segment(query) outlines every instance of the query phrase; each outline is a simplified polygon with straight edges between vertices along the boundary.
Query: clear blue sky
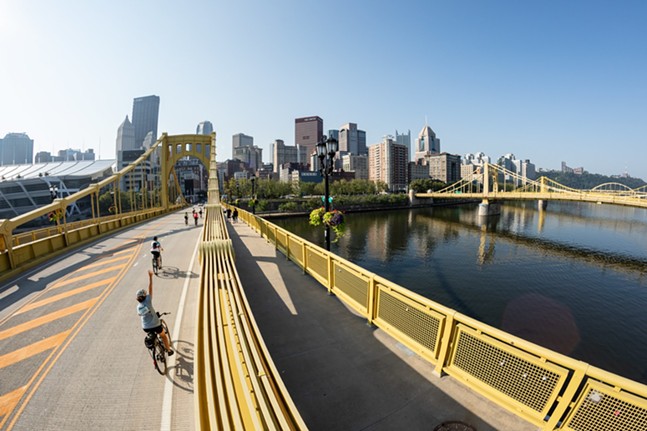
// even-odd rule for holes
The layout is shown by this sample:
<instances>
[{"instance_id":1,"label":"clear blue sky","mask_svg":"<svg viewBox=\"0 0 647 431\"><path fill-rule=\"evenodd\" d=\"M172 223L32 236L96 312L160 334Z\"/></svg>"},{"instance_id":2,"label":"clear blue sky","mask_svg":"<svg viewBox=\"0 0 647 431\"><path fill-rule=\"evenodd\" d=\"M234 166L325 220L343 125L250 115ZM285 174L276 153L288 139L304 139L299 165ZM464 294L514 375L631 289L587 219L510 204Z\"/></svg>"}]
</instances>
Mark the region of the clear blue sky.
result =
<instances>
[{"instance_id":1,"label":"clear blue sky","mask_svg":"<svg viewBox=\"0 0 647 431\"><path fill-rule=\"evenodd\" d=\"M647 179L647 1L493 1L471 0L422 1L278 0L176 2L159 0L94 2L72 1L0 0L0 138L11 132L26 132L35 142L35 150L57 151L66 148L94 149L103 158L114 158L117 128L132 111L132 98L154 94L161 97L159 131L174 134L194 133L198 122L211 120L218 135L218 161L230 158L232 134L251 134L269 162L269 144L276 138L294 145L294 118L316 114L324 119L325 131L351 121L367 132L367 144L376 144L385 135L410 129L414 140L426 120L441 140L441 150L460 155L482 151L495 159L507 152L535 163L538 168L559 169L562 161L598 174L628 174Z\"/></svg>"}]
</instances>

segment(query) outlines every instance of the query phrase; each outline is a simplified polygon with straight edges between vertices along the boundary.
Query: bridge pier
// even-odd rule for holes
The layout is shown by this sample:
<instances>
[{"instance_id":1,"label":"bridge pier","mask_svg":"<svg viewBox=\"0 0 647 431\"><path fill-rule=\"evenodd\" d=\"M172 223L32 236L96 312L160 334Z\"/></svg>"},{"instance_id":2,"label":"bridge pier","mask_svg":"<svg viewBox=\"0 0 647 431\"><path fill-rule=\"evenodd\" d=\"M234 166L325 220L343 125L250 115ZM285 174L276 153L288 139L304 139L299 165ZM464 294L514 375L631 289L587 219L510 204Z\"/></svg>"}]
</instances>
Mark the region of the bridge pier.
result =
<instances>
[{"instance_id":1,"label":"bridge pier","mask_svg":"<svg viewBox=\"0 0 647 431\"><path fill-rule=\"evenodd\" d=\"M539 211L543 211L547 209L548 201L549 200L545 200L541 199L542 200L538 200L538 209Z\"/></svg>"},{"instance_id":2,"label":"bridge pier","mask_svg":"<svg viewBox=\"0 0 647 431\"><path fill-rule=\"evenodd\" d=\"M485 199L479 204L478 213L479 216L487 216L500 215L500 203L490 202L486 199Z\"/></svg>"},{"instance_id":3,"label":"bridge pier","mask_svg":"<svg viewBox=\"0 0 647 431\"><path fill-rule=\"evenodd\" d=\"M416 197L415 192L414 190L409 190L409 205L411 206L415 206L423 203L423 199L425 203L433 203L433 198L421 199Z\"/></svg>"}]
</instances>

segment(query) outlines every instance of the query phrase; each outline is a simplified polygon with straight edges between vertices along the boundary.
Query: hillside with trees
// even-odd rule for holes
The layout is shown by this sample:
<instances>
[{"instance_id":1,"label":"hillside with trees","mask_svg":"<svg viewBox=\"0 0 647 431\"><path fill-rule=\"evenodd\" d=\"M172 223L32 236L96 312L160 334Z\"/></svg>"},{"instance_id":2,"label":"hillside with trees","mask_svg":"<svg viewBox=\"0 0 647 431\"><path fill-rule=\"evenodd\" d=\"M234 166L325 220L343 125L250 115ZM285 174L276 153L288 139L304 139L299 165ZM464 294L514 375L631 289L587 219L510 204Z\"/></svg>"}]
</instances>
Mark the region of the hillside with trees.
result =
<instances>
[{"instance_id":1,"label":"hillside with trees","mask_svg":"<svg viewBox=\"0 0 647 431\"><path fill-rule=\"evenodd\" d=\"M568 173L555 170L539 172L538 174L549 178L565 186L577 189L582 189L584 190L591 189L601 184L613 182L623 184L633 189L646 185L647 183L640 178L626 177L614 177L597 174L593 174L585 171L583 174Z\"/></svg>"}]
</instances>

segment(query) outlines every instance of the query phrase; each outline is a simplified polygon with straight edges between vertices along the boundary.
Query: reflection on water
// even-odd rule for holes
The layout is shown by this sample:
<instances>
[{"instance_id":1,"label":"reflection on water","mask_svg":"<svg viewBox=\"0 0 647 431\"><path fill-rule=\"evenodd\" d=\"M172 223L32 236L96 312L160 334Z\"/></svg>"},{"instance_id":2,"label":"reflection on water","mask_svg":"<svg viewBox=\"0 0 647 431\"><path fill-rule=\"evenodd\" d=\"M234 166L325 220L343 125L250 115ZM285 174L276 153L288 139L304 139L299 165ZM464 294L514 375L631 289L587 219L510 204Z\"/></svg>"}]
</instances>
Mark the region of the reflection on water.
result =
<instances>
[{"instance_id":1,"label":"reflection on water","mask_svg":"<svg viewBox=\"0 0 647 431\"><path fill-rule=\"evenodd\" d=\"M332 251L347 259L400 285L469 316L538 344L632 379L647 383L647 237L647 210L617 206L550 202L545 212L537 211L536 201L504 205L500 216L484 218L478 216L476 205L347 214L347 234L332 246ZM323 244L323 229L310 227L305 217L273 221L316 244Z\"/></svg>"}]
</instances>

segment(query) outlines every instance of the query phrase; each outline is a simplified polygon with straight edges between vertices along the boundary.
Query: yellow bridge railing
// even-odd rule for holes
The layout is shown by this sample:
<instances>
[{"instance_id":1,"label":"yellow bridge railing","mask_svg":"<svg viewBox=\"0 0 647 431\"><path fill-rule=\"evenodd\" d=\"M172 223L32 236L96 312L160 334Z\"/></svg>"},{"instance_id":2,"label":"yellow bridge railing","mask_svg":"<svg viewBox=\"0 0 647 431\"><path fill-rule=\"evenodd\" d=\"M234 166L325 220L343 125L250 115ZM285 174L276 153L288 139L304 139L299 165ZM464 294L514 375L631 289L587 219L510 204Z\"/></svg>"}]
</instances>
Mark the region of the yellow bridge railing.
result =
<instances>
[{"instance_id":1,"label":"yellow bridge railing","mask_svg":"<svg viewBox=\"0 0 647 431\"><path fill-rule=\"evenodd\" d=\"M55 199L50 203L13 218L0 220L0 279L5 279L25 269L41 263L71 248L79 246L108 233L180 208L185 203L177 182L177 175L172 175L172 165L164 168L161 175L153 175L151 168L157 159L167 159L168 145L176 138L165 135L127 167L68 196ZM67 209L74 206L84 206L88 209L82 216L83 220L70 220ZM28 229L27 227L49 217L53 225L46 227Z\"/></svg>"},{"instance_id":2,"label":"yellow bridge railing","mask_svg":"<svg viewBox=\"0 0 647 431\"><path fill-rule=\"evenodd\" d=\"M200 244L201 273L196 318L195 407L196 428L203 430L303 430L307 428L286 389L265 345L252 314L237 272L232 245L228 235L222 207L219 202L217 178L214 153L211 159L208 204Z\"/></svg>"},{"instance_id":3,"label":"yellow bridge railing","mask_svg":"<svg viewBox=\"0 0 647 431\"><path fill-rule=\"evenodd\" d=\"M379 327L435 366L435 373L440 376L445 373L457 379L472 389L544 430L598 431L603 430L647 430L647 386L608 372L529 342L482 323L412 292L327 251L265 220L239 209L239 217L274 245L281 252L349 306L366 318L368 322Z\"/></svg>"}]
</instances>

